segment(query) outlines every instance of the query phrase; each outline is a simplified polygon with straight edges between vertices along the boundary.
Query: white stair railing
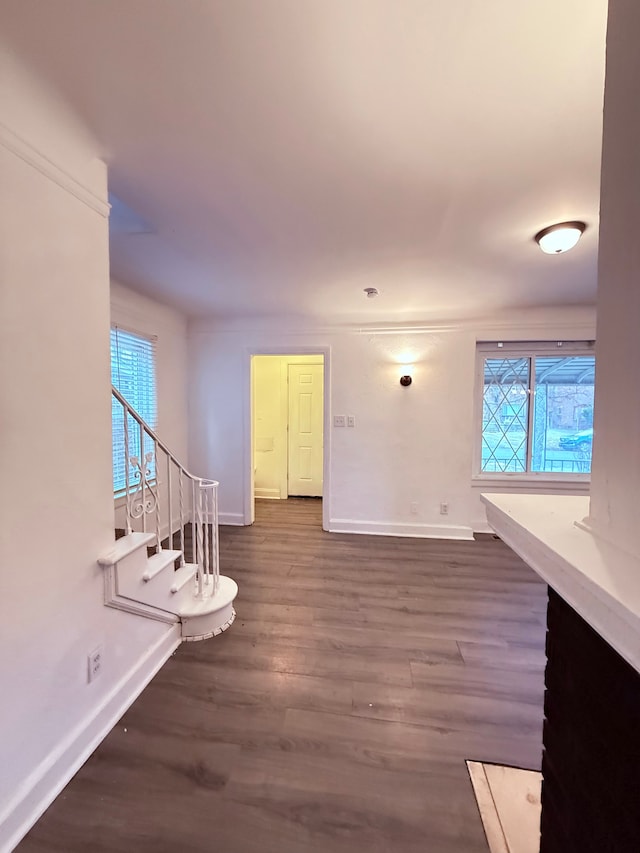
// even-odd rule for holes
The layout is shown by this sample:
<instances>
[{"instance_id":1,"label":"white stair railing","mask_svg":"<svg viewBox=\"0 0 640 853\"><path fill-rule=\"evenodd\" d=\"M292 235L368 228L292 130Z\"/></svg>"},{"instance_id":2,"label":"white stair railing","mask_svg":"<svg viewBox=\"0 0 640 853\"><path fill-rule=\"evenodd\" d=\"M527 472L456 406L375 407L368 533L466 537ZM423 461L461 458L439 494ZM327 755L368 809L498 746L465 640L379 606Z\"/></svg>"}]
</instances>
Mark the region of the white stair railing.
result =
<instances>
[{"instance_id":1,"label":"white stair railing","mask_svg":"<svg viewBox=\"0 0 640 853\"><path fill-rule=\"evenodd\" d=\"M194 476L180 463L152 429L127 402L120 392L112 385L112 396L122 410L122 435L114 436L114 442L121 440L124 463L124 489L116 493L115 498L125 497L126 526L127 535L138 529L146 533L151 523L157 539L156 551L162 551L162 539L169 538L169 550L173 549L174 537L178 527L181 566L185 564L185 527L191 526L192 563L197 565L196 590L199 597L215 596L219 586L218 493L218 482ZM174 518L174 509L179 510Z\"/></svg>"}]
</instances>

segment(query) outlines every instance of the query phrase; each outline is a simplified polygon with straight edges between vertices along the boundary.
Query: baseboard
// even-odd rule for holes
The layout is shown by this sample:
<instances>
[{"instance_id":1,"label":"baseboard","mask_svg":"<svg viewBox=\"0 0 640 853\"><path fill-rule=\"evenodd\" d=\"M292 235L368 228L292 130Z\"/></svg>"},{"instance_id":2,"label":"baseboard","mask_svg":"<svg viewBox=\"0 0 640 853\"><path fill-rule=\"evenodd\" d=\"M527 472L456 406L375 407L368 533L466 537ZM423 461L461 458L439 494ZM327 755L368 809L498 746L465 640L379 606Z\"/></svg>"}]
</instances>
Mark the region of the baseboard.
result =
<instances>
[{"instance_id":1,"label":"baseboard","mask_svg":"<svg viewBox=\"0 0 640 853\"><path fill-rule=\"evenodd\" d=\"M255 498L260 499L275 499L280 500L282 496L279 488L260 488L256 487L254 490L254 494Z\"/></svg>"},{"instance_id":2,"label":"baseboard","mask_svg":"<svg viewBox=\"0 0 640 853\"><path fill-rule=\"evenodd\" d=\"M70 733L22 783L11 800L0 815L0 851L11 851L31 828L93 752L180 644L180 626L177 622L175 627L170 627L135 666L118 682L89 719L85 719Z\"/></svg>"},{"instance_id":3,"label":"baseboard","mask_svg":"<svg viewBox=\"0 0 640 853\"><path fill-rule=\"evenodd\" d=\"M416 538L431 538L472 540L474 535L471 527L459 525L439 525L364 521L344 519L331 519L329 523L329 532L348 533Z\"/></svg>"},{"instance_id":4,"label":"baseboard","mask_svg":"<svg viewBox=\"0 0 640 853\"><path fill-rule=\"evenodd\" d=\"M218 517L218 521L219 525L245 526L245 521L243 513L219 513Z\"/></svg>"},{"instance_id":5,"label":"baseboard","mask_svg":"<svg viewBox=\"0 0 640 853\"><path fill-rule=\"evenodd\" d=\"M480 520L472 521L472 529L474 533L494 533L494 531L485 519Z\"/></svg>"}]
</instances>

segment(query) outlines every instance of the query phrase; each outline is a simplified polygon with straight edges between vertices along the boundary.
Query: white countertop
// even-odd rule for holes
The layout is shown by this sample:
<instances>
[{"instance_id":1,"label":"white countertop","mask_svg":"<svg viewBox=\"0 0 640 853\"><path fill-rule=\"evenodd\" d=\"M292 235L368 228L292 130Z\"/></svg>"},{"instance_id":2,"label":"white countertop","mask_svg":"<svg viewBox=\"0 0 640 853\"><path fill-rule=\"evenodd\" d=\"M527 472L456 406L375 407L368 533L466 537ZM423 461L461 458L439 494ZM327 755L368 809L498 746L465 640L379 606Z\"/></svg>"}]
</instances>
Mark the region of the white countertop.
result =
<instances>
[{"instance_id":1,"label":"white countertop","mask_svg":"<svg viewBox=\"0 0 640 853\"><path fill-rule=\"evenodd\" d=\"M503 540L598 632L627 661L640 673L640 558L620 550L612 544L577 526L589 514L589 498L584 496L513 494L482 494L489 524Z\"/></svg>"}]
</instances>

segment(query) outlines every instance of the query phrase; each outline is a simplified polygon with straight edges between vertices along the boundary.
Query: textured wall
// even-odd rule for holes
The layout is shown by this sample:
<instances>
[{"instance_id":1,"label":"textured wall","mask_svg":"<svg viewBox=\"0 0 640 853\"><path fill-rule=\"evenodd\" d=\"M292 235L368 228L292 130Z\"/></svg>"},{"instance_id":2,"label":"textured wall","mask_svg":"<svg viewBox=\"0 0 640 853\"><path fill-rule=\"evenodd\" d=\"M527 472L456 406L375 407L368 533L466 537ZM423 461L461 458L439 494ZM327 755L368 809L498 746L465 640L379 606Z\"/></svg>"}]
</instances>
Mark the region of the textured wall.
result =
<instances>
[{"instance_id":1,"label":"textured wall","mask_svg":"<svg viewBox=\"0 0 640 853\"><path fill-rule=\"evenodd\" d=\"M515 315L512 322L498 327L479 324L420 331L298 330L294 326L275 328L264 326L230 329L214 323L194 322L189 327L190 435L190 460L192 469L220 480L222 521L243 524L250 490L249 367L251 353L329 349L329 414L355 414L356 429L328 428L325 432L325 451L330 454L329 485L324 494L333 528L401 534L466 536L487 524L478 494L487 484L472 484L474 427L475 358L476 340L535 340L547 335L563 339L594 336L593 311L553 311ZM399 378L409 361L413 366L414 383L408 388L400 387ZM440 502L449 503L449 515L440 515ZM504 491L502 484L493 490Z\"/></svg>"},{"instance_id":2,"label":"textured wall","mask_svg":"<svg viewBox=\"0 0 640 853\"><path fill-rule=\"evenodd\" d=\"M604 116L598 285L597 361L591 510L591 522L603 535L634 555L640 554L637 531L637 497L640 487L640 396L637 392L637 378L640 372L640 338L637 321L640 314L640 245L637 234L637 224L640 219L640 112L637 95L640 84L640 55L635 38L640 29L640 4L631 0L611 0L609 8Z\"/></svg>"},{"instance_id":3,"label":"textured wall","mask_svg":"<svg viewBox=\"0 0 640 853\"><path fill-rule=\"evenodd\" d=\"M109 373L109 275L106 171L75 121L53 97L16 64L0 80L4 124L0 132L0 180L3 202L0 214L1 288L0 292L1 472L2 633L0 668L5 701L0 702L0 849L6 849L29 825L103 733L110 716L100 718L149 651L171 628L103 607L103 577L95 559L113 543L113 515ZM100 643L103 648L103 674L89 685L86 656Z\"/></svg>"}]
</instances>

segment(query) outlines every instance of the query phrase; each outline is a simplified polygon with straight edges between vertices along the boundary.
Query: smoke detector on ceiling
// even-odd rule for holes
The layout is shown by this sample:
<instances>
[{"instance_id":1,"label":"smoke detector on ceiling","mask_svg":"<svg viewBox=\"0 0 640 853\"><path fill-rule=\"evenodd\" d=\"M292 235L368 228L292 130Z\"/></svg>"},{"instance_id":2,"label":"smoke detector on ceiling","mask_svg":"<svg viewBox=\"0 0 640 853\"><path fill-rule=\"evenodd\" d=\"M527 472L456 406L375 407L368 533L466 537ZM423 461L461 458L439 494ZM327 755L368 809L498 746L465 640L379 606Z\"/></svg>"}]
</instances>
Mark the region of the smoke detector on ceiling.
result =
<instances>
[{"instance_id":1,"label":"smoke detector on ceiling","mask_svg":"<svg viewBox=\"0 0 640 853\"><path fill-rule=\"evenodd\" d=\"M372 287L366 287L368 288L364 288L364 293L366 294L367 298L374 298L378 295L378 291L376 288Z\"/></svg>"}]
</instances>

